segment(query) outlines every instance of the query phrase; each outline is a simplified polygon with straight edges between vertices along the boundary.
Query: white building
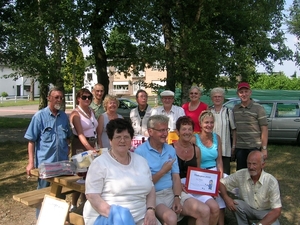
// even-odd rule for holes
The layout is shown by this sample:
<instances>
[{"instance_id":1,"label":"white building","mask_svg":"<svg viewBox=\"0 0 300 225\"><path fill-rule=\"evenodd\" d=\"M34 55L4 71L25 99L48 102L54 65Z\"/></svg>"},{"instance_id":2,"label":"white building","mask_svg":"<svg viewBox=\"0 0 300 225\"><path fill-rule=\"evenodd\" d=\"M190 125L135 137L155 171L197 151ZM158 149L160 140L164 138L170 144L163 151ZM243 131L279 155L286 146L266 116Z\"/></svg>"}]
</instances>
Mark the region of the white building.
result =
<instances>
[{"instance_id":1,"label":"white building","mask_svg":"<svg viewBox=\"0 0 300 225\"><path fill-rule=\"evenodd\" d=\"M5 78L4 76L10 74L14 72L12 69L7 66L3 65L0 65L0 95L4 92L5 92L10 96L25 96L23 97L30 95L31 79L31 78L24 77L14 78ZM34 87L34 93L35 95L39 95L39 84L36 80Z\"/></svg>"}]
</instances>

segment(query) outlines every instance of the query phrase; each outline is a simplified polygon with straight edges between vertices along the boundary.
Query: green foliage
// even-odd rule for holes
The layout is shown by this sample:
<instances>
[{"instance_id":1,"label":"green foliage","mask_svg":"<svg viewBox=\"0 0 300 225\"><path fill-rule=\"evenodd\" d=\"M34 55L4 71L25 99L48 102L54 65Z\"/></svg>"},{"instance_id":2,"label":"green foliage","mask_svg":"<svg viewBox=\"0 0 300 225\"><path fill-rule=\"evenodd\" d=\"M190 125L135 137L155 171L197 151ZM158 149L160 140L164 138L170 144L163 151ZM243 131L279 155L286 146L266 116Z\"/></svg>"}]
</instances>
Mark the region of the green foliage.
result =
<instances>
[{"instance_id":1,"label":"green foliage","mask_svg":"<svg viewBox=\"0 0 300 225\"><path fill-rule=\"evenodd\" d=\"M2 92L1 95L3 97L7 97L8 95L8 93L6 92Z\"/></svg>"},{"instance_id":2,"label":"green foliage","mask_svg":"<svg viewBox=\"0 0 300 225\"><path fill-rule=\"evenodd\" d=\"M300 39L300 1L298 0L294 0L292 5L289 10L290 14L288 20L287 19L288 28L289 32L297 37L298 41ZM296 46L297 48L296 52L294 54L294 59L299 67L300 63L300 46L299 42L297 42Z\"/></svg>"},{"instance_id":3,"label":"green foliage","mask_svg":"<svg viewBox=\"0 0 300 225\"><path fill-rule=\"evenodd\" d=\"M66 93L71 93L74 84L75 82L75 87L78 89L82 88L84 84L84 79L85 63L82 51L77 40L74 40L73 46L71 46L69 50L67 55L65 65L64 63L62 74L63 72L64 80L64 88Z\"/></svg>"},{"instance_id":4,"label":"green foliage","mask_svg":"<svg viewBox=\"0 0 300 225\"><path fill-rule=\"evenodd\" d=\"M253 89L268 90L299 90L300 82L300 78L295 78L297 77L292 78L292 79L286 76L281 72L280 73L268 75L266 74L260 74L255 81L250 81L251 86Z\"/></svg>"}]
</instances>

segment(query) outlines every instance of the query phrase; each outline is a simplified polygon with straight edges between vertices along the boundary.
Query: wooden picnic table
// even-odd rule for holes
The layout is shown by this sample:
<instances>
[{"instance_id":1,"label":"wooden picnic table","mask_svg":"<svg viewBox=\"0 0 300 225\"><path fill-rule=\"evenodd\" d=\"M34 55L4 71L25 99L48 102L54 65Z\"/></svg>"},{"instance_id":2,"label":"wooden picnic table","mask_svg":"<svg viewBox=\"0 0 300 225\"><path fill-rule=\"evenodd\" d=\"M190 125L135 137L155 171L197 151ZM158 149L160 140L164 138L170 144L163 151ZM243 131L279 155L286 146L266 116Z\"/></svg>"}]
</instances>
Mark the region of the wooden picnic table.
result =
<instances>
[{"instance_id":1,"label":"wooden picnic table","mask_svg":"<svg viewBox=\"0 0 300 225\"><path fill-rule=\"evenodd\" d=\"M65 187L72 190L82 193L85 193L85 184L75 182L80 179L80 177L76 175L72 175L74 176L63 176L48 178L45 179L51 183L51 186L50 195L56 197L60 197L60 196L62 193L62 188ZM37 169L33 169L32 171L31 169L31 174L34 176L39 177L39 170Z\"/></svg>"}]
</instances>

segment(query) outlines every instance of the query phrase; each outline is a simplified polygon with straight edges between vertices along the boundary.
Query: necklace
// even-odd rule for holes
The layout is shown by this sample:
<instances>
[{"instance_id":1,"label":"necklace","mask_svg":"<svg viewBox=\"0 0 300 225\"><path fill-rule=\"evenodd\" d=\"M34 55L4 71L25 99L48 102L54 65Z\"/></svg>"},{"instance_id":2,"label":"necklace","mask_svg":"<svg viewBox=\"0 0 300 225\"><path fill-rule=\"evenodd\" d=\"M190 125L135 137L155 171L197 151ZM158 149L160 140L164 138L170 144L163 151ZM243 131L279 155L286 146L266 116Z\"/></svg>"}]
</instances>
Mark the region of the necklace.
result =
<instances>
[{"instance_id":1,"label":"necklace","mask_svg":"<svg viewBox=\"0 0 300 225\"><path fill-rule=\"evenodd\" d=\"M191 144L189 144L185 146L180 143L182 142L179 142L179 145L183 148L185 153L187 153L189 149L190 145Z\"/></svg>"},{"instance_id":2,"label":"necklace","mask_svg":"<svg viewBox=\"0 0 300 225\"><path fill-rule=\"evenodd\" d=\"M118 162L122 164L123 164L125 163L121 163L118 159L114 154L112 150L109 151L112 157ZM127 162L127 166L130 162L130 158L131 158L129 153L127 151L127 157L128 155L127 160L128 158Z\"/></svg>"},{"instance_id":3,"label":"necklace","mask_svg":"<svg viewBox=\"0 0 300 225\"><path fill-rule=\"evenodd\" d=\"M87 116L85 117L90 118L90 116L78 105L79 110L85 115L83 116Z\"/></svg>"}]
</instances>

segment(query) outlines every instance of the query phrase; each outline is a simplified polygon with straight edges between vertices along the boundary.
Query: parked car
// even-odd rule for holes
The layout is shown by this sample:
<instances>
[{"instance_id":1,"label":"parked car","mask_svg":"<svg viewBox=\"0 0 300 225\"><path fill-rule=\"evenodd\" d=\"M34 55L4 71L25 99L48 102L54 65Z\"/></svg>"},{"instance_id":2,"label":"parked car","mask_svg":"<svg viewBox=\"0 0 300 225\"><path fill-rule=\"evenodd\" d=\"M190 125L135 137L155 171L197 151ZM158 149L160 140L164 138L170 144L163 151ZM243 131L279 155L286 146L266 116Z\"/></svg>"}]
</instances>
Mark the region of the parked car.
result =
<instances>
[{"instance_id":1,"label":"parked car","mask_svg":"<svg viewBox=\"0 0 300 225\"><path fill-rule=\"evenodd\" d=\"M131 109L136 108L138 106L137 103L134 102L129 99L125 98L118 98L119 102L120 102L119 106L117 110L117 113L123 116L125 120L130 120L130 113Z\"/></svg>"},{"instance_id":2,"label":"parked car","mask_svg":"<svg viewBox=\"0 0 300 225\"><path fill-rule=\"evenodd\" d=\"M300 105L300 101L296 100L263 100L259 102L265 109L267 115L268 125L268 132L269 130L268 137L269 141L274 142L296 142L300 145L300 113L299 109Z\"/></svg>"},{"instance_id":3,"label":"parked car","mask_svg":"<svg viewBox=\"0 0 300 225\"><path fill-rule=\"evenodd\" d=\"M225 102L224 100L225 103L222 105L230 109L234 109L233 108L235 105L240 103L241 102L240 98L225 98ZM256 102L260 100L257 99L252 99Z\"/></svg>"},{"instance_id":4,"label":"parked car","mask_svg":"<svg viewBox=\"0 0 300 225\"><path fill-rule=\"evenodd\" d=\"M266 112L268 124L268 140L271 142L296 142L300 145L300 101L298 100L258 100L254 99L263 106ZM225 106L232 109L236 104L240 103L240 101L237 97L236 99L232 99L223 104Z\"/></svg>"}]
</instances>

